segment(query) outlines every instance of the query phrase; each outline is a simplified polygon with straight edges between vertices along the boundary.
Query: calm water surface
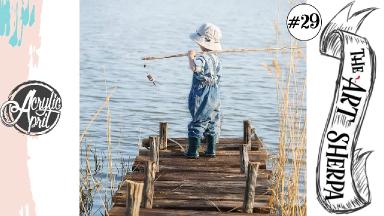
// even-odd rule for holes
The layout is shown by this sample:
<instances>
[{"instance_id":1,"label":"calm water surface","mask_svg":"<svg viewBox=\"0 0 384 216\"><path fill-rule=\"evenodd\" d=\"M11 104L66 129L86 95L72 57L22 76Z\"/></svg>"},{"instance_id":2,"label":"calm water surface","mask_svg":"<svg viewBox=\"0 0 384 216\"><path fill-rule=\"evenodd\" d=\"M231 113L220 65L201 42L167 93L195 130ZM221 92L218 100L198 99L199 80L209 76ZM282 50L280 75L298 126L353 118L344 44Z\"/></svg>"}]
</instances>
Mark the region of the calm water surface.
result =
<instances>
[{"instance_id":1,"label":"calm water surface","mask_svg":"<svg viewBox=\"0 0 384 216\"><path fill-rule=\"evenodd\" d=\"M139 138L144 138L155 133L158 129L158 122L163 121L169 122L169 132L171 137L187 136L187 125L190 119L187 107L187 99L191 83L192 75L188 67L187 57L148 62L145 69L140 58L147 55L177 52L184 52L190 49L197 49L196 45L187 36L204 22L213 22L223 30L223 48L240 47L274 47L289 44L290 38L285 26L284 18L291 7L287 1L257 1L251 0L205 1L201 0L187 1L168 0L158 1L139 0L135 1L121 0L108 1L102 0L81 0L81 34L80 55L81 67L80 122L83 129L106 95L106 84L109 88L117 86L110 101L112 117L112 138L114 157L118 166L118 157L134 157L137 153L137 143ZM275 78L263 68L261 64L271 64L273 53L222 54L223 74L221 86L224 120L222 128L222 137L242 137L242 120L251 119L257 132L264 140L269 151L273 153L277 150L278 129L279 127ZM97 148L98 152L107 152L106 137L106 113L102 112L99 117L89 130L86 142ZM299 61L297 67L299 82L305 79L305 61ZM288 64L288 54L280 54L279 59L285 72ZM160 84L155 86L146 79L146 72L154 75ZM277 45L274 21L280 17L277 24L280 30L279 41ZM98 209L101 204L97 200L93 208ZM83 153L80 160L84 160Z\"/></svg>"}]
</instances>

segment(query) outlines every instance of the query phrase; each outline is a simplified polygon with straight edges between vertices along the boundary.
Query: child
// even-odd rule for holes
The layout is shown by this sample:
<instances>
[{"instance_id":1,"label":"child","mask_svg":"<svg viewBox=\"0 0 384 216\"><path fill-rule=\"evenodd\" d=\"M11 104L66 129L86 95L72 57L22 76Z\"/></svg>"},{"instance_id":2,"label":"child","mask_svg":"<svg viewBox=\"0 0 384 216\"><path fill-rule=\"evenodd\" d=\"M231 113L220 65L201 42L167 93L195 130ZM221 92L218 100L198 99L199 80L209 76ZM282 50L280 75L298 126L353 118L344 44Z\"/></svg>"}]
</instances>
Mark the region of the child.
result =
<instances>
[{"instance_id":1,"label":"child","mask_svg":"<svg viewBox=\"0 0 384 216\"><path fill-rule=\"evenodd\" d=\"M205 152L205 156L210 157L216 157L216 144L220 130L220 122L221 118L220 109L220 95L219 86L220 76L219 72L221 67L220 61L217 55L208 51L217 51L221 50L221 46L220 42L221 38L221 32L218 27L210 23L206 23L199 28L196 33L191 33L190 38L196 42L204 53L198 55L192 50L189 51L189 64L193 74L192 86L190 91L188 103L189 110L191 114L192 120L188 126L188 140L189 144L187 152L185 153L185 157L197 159L199 158L199 149L202 137L205 136L207 141L207 148Z\"/></svg>"}]
</instances>

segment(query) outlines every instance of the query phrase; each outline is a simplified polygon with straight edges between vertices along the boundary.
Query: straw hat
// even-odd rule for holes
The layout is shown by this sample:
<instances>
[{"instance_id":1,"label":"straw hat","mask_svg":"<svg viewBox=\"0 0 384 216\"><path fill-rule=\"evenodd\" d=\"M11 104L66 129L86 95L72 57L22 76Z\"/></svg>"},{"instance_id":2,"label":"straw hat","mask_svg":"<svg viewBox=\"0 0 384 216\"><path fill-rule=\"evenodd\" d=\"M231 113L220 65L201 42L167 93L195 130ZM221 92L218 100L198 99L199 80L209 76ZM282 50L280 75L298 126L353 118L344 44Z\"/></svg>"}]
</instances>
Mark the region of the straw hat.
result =
<instances>
[{"instance_id":1,"label":"straw hat","mask_svg":"<svg viewBox=\"0 0 384 216\"><path fill-rule=\"evenodd\" d=\"M220 41L221 41L222 34L220 29L216 26L213 24L209 23L205 23L199 27L195 33L190 34L190 38L198 44L207 49L214 51L218 51L222 49Z\"/></svg>"}]
</instances>

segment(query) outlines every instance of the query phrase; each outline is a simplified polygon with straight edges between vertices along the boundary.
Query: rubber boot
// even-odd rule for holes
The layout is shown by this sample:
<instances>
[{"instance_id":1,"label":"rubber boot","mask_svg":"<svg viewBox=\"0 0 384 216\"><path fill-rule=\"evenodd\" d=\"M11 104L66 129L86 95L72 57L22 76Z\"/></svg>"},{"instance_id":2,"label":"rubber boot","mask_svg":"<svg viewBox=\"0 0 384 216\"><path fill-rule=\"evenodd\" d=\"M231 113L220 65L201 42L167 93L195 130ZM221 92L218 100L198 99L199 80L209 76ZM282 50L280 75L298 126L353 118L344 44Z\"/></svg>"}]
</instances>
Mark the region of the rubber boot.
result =
<instances>
[{"instance_id":1,"label":"rubber boot","mask_svg":"<svg viewBox=\"0 0 384 216\"><path fill-rule=\"evenodd\" d=\"M188 142L189 142L188 146L188 150L184 154L187 158L194 159L198 159L199 157L199 153L198 151L200 146L201 140L200 138L192 137L188 137Z\"/></svg>"},{"instance_id":2,"label":"rubber boot","mask_svg":"<svg viewBox=\"0 0 384 216\"><path fill-rule=\"evenodd\" d=\"M210 157L216 157L216 137L214 136L208 135L207 138L207 148L205 152L205 156Z\"/></svg>"}]
</instances>

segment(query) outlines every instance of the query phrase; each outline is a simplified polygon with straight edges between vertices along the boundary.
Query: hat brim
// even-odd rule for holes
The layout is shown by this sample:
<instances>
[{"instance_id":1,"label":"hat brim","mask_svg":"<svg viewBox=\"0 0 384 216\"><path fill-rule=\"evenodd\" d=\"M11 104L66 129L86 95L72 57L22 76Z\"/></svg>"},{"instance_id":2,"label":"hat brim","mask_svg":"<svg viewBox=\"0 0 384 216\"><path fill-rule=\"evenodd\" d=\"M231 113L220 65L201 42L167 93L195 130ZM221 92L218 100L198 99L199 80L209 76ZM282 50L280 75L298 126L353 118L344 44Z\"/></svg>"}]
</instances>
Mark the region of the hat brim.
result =
<instances>
[{"instance_id":1,"label":"hat brim","mask_svg":"<svg viewBox=\"0 0 384 216\"><path fill-rule=\"evenodd\" d=\"M222 50L221 44L220 43L206 42L204 37L199 36L197 33L191 33L190 35L190 39L194 41L198 44L207 49L214 51L218 51Z\"/></svg>"}]
</instances>

